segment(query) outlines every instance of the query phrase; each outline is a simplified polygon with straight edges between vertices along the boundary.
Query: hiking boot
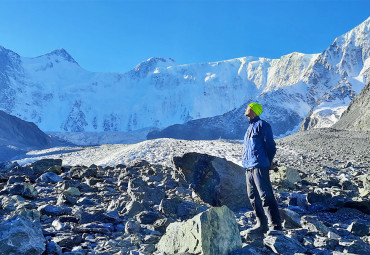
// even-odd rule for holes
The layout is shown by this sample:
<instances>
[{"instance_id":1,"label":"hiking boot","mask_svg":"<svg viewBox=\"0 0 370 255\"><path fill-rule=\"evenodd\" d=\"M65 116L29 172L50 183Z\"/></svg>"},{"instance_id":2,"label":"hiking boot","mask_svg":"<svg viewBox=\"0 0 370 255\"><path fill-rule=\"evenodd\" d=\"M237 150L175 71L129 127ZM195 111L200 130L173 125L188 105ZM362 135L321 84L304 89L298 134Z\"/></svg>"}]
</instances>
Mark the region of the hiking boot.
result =
<instances>
[{"instance_id":1,"label":"hiking boot","mask_svg":"<svg viewBox=\"0 0 370 255\"><path fill-rule=\"evenodd\" d=\"M283 235L283 230L281 226L271 226L267 232L266 235L269 236Z\"/></svg>"},{"instance_id":2,"label":"hiking boot","mask_svg":"<svg viewBox=\"0 0 370 255\"><path fill-rule=\"evenodd\" d=\"M267 225L262 225L258 224L253 227L247 230L246 233L246 238L244 238L248 241L251 241L257 238L262 237L263 237L264 233L265 233L269 230L268 229Z\"/></svg>"}]
</instances>

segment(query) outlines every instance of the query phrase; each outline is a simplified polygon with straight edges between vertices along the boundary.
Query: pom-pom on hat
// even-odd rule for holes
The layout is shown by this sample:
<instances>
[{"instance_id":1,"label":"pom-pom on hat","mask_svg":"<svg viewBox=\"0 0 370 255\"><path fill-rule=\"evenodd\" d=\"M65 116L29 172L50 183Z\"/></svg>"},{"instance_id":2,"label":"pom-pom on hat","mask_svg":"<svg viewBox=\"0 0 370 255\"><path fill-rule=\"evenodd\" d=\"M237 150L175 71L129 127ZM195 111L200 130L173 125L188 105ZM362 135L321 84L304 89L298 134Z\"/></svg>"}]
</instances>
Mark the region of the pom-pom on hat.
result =
<instances>
[{"instance_id":1,"label":"pom-pom on hat","mask_svg":"<svg viewBox=\"0 0 370 255\"><path fill-rule=\"evenodd\" d=\"M262 115L263 110L261 105L257 103L252 103L248 105L253 111L258 117L261 113Z\"/></svg>"}]
</instances>

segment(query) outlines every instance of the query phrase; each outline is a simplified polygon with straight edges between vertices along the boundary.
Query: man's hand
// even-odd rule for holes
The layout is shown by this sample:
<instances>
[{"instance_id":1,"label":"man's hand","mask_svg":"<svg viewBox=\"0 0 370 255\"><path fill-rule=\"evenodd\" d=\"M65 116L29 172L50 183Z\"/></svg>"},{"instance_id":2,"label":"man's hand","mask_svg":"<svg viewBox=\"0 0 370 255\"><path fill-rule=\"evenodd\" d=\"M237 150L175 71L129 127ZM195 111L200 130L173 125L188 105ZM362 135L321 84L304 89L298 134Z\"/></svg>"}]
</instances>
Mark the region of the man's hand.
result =
<instances>
[{"instance_id":1,"label":"man's hand","mask_svg":"<svg viewBox=\"0 0 370 255\"><path fill-rule=\"evenodd\" d=\"M270 170L278 171L276 170L278 170L278 166L277 162L272 162L270 166Z\"/></svg>"}]
</instances>

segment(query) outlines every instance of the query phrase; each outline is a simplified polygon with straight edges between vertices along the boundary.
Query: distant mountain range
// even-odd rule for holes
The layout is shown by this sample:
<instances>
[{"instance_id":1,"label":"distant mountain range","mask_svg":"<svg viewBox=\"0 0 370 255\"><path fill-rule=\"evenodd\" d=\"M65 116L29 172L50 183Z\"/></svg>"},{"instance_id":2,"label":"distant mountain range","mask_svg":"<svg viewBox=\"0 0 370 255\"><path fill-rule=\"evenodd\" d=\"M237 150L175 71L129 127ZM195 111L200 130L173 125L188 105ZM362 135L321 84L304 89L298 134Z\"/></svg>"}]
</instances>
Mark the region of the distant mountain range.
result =
<instances>
[{"instance_id":1,"label":"distant mountain range","mask_svg":"<svg viewBox=\"0 0 370 255\"><path fill-rule=\"evenodd\" d=\"M309 113L316 121L307 126L310 128L330 126L336 122L352 100L370 79L370 17L367 20L347 33L335 39L328 49L318 54L291 53L278 59L247 57L208 63L177 65L172 58L151 58L125 73L101 73L85 71L64 48L35 58L25 58L10 50L0 47L0 109L27 121L32 121L44 131L64 132L101 131L132 131L147 128L157 128L147 136L152 138L164 136L189 139L242 138L247 122L242 113L249 102L256 101L262 104L265 110L261 117L271 122L275 135L280 136L296 131Z\"/></svg>"}]
</instances>

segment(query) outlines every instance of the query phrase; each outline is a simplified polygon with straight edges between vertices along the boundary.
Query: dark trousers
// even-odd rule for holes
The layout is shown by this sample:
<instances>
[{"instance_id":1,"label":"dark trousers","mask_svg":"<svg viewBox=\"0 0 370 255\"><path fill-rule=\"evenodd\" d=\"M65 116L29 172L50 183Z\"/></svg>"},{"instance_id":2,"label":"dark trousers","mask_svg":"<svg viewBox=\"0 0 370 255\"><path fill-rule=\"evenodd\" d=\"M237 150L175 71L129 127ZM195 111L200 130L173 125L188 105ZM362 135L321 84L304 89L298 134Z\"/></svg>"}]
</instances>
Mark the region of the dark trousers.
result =
<instances>
[{"instance_id":1,"label":"dark trousers","mask_svg":"<svg viewBox=\"0 0 370 255\"><path fill-rule=\"evenodd\" d=\"M274 196L272 186L270 181L269 172L269 167L265 168L258 168L246 169L246 173L247 191L250 202L256 214L257 220L257 224L260 223L264 225L268 223L271 227L281 227L281 221L280 214L278 209L278 205Z\"/></svg>"}]
</instances>

